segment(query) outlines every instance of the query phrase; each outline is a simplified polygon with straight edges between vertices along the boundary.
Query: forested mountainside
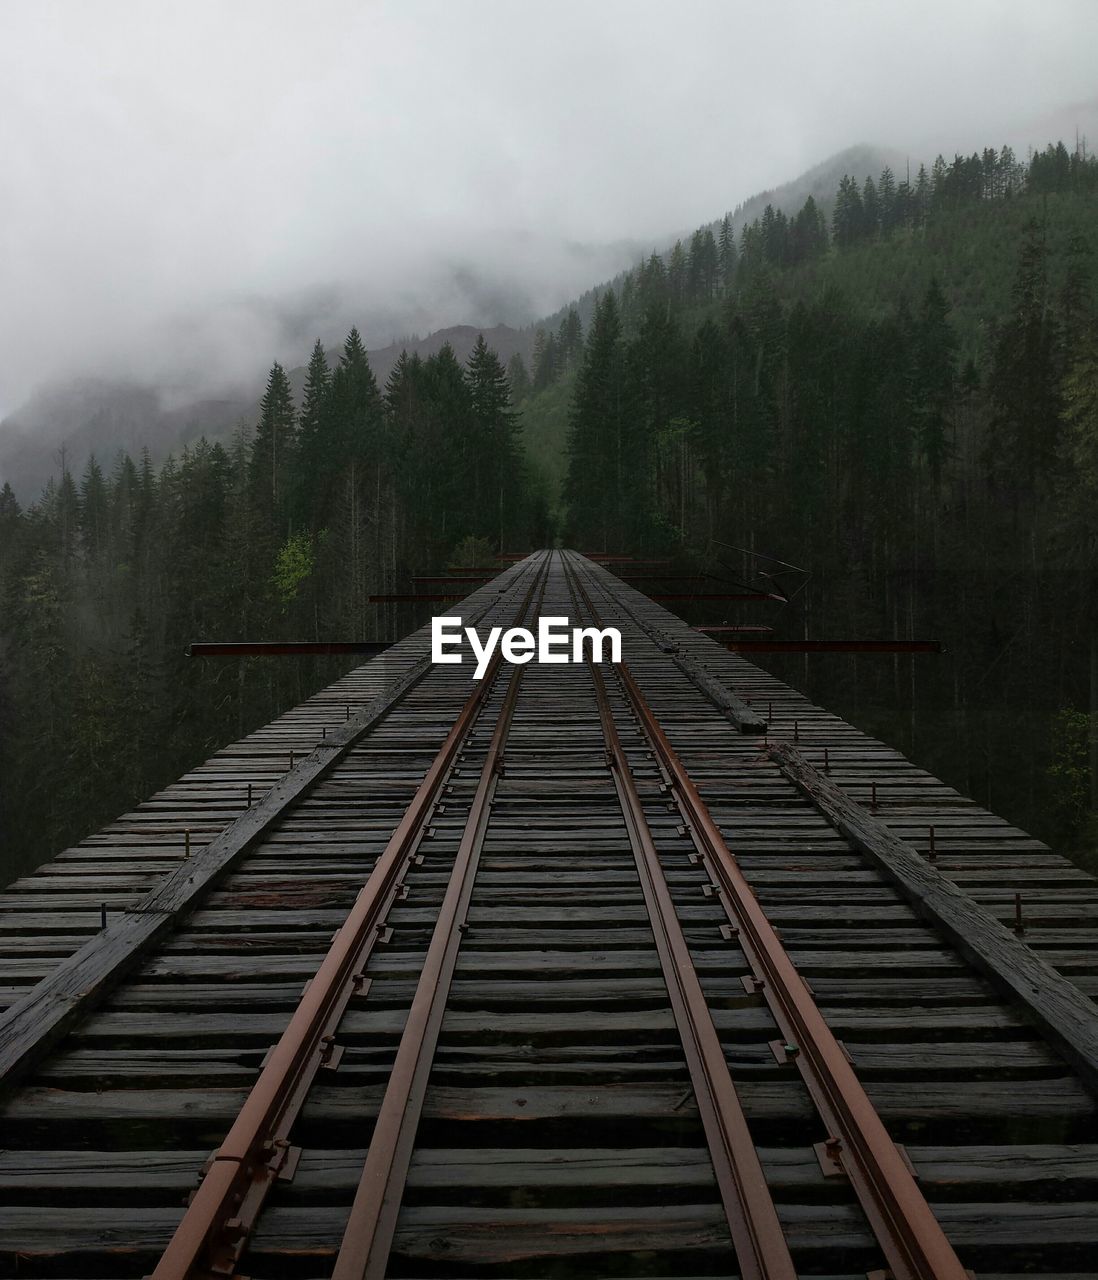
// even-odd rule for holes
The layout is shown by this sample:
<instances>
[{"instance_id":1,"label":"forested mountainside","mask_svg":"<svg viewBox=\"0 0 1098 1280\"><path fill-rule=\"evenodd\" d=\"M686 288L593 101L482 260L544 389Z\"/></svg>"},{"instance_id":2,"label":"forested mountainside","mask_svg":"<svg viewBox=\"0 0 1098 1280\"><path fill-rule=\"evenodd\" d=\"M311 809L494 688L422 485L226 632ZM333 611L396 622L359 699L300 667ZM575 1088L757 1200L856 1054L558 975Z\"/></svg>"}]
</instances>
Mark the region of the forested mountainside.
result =
<instances>
[{"instance_id":1,"label":"forested mountainside","mask_svg":"<svg viewBox=\"0 0 1098 1280\"><path fill-rule=\"evenodd\" d=\"M517 366L527 440L563 482L561 512L569 542L614 551L679 551L744 568L727 546L753 547L810 570L810 586L792 606L739 611L734 620L775 625L777 636L941 638L949 650L944 660L817 658L774 668L980 800L1079 853L1093 852L1098 749L1088 762L1088 717L1098 710L1098 339L1092 259L1098 238L1098 162L1060 144L1020 162L1008 149L942 161L901 183L891 173L841 180L829 222L811 198L792 217L770 207L737 238L703 229L664 259L653 256L613 291L603 292L585 341L567 321L541 336L529 381Z\"/></svg>"},{"instance_id":2,"label":"forested mountainside","mask_svg":"<svg viewBox=\"0 0 1098 1280\"><path fill-rule=\"evenodd\" d=\"M366 601L370 593L409 590L409 574L506 547L541 546L556 536L587 549L671 554L724 576L752 570L730 546L749 546L810 570L809 585L790 606L748 606L732 620L774 625L776 636L941 638L949 650L942 660L815 658L774 668L972 795L1085 858L1095 847L1088 732L1098 693L1098 347L1092 258L1098 236L1098 163L1059 144L1020 162L1007 148L936 165L900 182L890 171L840 180L829 218L813 196L791 214L770 206L735 235L730 216L600 292L589 326L574 307L507 368L482 339L463 365L451 349L398 359L381 391L355 331L332 368L318 343L299 396L278 364L271 371L255 435L240 431L229 445L200 441L157 469L145 453L64 473L25 511L8 488L0 496L0 829L20 833L0 865L10 876L113 816L226 741L299 699L340 669L330 661L187 663L184 645L199 638L372 638L406 631L415 618Z\"/></svg>"},{"instance_id":3,"label":"forested mountainside","mask_svg":"<svg viewBox=\"0 0 1098 1280\"><path fill-rule=\"evenodd\" d=\"M334 368L317 342L299 405L281 366L272 367L255 434L239 432L229 447L201 440L158 469L144 456L118 455L107 472L93 459L78 477L66 471L24 512L8 485L0 491L0 829L19 838L0 852L0 873L7 880L120 812L209 753L307 695L343 669L332 659L198 661L184 658L186 644L195 639L372 638L402 634L419 618L392 606L367 604L369 593L410 592L409 574L466 555L470 564L506 544L545 544L545 505L524 470L504 366L481 338L463 366L449 346L425 359L400 357L380 391L357 332L352 331Z\"/></svg>"},{"instance_id":4,"label":"forested mountainside","mask_svg":"<svg viewBox=\"0 0 1098 1280\"><path fill-rule=\"evenodd\" d=\"M202 438L227 444L240 423L256 423L263 384L257 377L254 390L240 389L217 398L108 379L81 378L45 387L0 423L0 483L9 482L20 500L29 503L65 465L81 474L90 455L111 459L120 449L137 456L146 448L156 464ZM403 351L426 358L448 344L460 361L468 359L480 333L505 363L515 353L531 354L532 330L499 325L481 330L468 325L457 325L404 339L367 352L376 378L383 384ZM300 398L308 374L305 362L285 369L296 398ZM332 341L325 347L329 360L338 361L340 342ZM194 374L201 383L201 369Z\"/></svg>"}]
</instances>

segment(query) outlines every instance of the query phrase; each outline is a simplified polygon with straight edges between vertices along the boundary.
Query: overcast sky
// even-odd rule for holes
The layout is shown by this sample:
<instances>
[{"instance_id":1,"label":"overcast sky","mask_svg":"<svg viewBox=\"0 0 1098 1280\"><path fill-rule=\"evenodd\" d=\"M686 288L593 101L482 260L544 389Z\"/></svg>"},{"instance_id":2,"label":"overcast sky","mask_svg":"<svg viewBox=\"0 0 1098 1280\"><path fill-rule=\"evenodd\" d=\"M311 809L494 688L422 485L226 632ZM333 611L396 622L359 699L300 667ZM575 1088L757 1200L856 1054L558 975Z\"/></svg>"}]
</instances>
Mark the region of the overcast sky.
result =
<instances>
[{"instance_id":1,"label":"overcast sky","mask_svg":"<svg viewBox=\"0 0 1098 1280\"><path fill-rule=\"evenodd\" d=\"M264 369L275 355L301 362L310 336L287 332L285 314L302 315L305 329L353 314L372 343L450 323L519 320L553 309L604 274L615 253L586 256L575 247L654 241L708 219L857 141L924 151L994 143L1050 118L1093 118L1098 88L1098 0L920 0L916 3L741 0L556 0L232 1L0 1L0 416L43 379L90 370L177 383L198 369L212 386Z\"/></svg>"}]
</instances>

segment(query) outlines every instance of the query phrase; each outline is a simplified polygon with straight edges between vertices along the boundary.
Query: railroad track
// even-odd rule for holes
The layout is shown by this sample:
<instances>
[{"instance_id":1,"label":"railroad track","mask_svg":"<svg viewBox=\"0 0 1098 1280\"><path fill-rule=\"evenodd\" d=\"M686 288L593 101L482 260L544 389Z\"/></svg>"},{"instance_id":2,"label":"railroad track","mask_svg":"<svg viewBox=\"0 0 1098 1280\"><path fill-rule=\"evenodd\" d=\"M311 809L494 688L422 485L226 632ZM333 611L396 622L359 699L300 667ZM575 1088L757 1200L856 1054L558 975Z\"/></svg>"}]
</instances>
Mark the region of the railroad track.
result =
<instances>
[{"instance_id":1,"label":"railroad track","mask_svg":"<svg viewBox=\"0 0 1098 1280\"><path fill-rule=\"evenodd\" d=\"M174 828L207 803L204 843L156 861L146 828L125 844L132 823L13 887L2 941L33 985L0 1022L0 1065L9 1086L0 1169L0 1273L23 1276L557 1276L917 1276L1098 1274L1095 1008L1079 993L1098 976L1094 880L708 640L580 556L531 556L470 597L462 612L501 626L559 614L623 630L625 666L495 664L477 687L465 667L430 667L419 632L252 741L225 753L172 799ZM82 943L71 918L106 890L120 917ZM57 880L76 868L83 892L68 895L51 931L40 919ZM255 779L257 762L296 743L294 767ZM1019 882L1025 884L1025 941L1005 930ZM921 841L936 829L933 867Z\"/></svg>"}]
</instances>

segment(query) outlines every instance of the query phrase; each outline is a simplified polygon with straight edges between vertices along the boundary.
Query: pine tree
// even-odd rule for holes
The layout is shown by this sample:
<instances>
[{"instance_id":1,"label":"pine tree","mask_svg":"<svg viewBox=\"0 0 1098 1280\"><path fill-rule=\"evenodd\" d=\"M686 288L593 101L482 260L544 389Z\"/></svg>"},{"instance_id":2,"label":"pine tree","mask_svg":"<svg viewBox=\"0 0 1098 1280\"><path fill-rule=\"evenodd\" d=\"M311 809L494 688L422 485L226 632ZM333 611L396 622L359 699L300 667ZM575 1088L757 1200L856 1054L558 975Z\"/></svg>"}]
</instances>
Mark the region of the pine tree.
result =
<instances>
[{"instance_id":1,"label":"pine tree","mask_svg":"<svg viewBox=\"0 0 1098 1280\"><path fill-rule=\"evenodd\" d=\"M862 238L864 229L864 212L861 192L856 181L845 174L840 181L833 212L832 225L834 242L839 249L846 249L852 246Z\"/></svg>"},{"instance_id":2,"label":"pine tree","mask_svg":"<svg viewBox=\"0 0 1098 1280\"><path fill-rule=\"evenodd\" d=\"M556 337L551 333L546 334L540 329L535 341L532 383L534 391L543 391L555 382L560 369L561 355Z\"/></svg>"},{"instance_id":3,"label":"pine tree","mask_svg":"<svg viewBox=\"0 0 1098 1280\"><path fill-rule=\"evenodd\" d=\"M862 217L861 234L862 238L871 240L877 237L880 231L881 217L880 204L876 185L871 176L867 176L864 183L862 198Z\"/></svg>"},{"instance_id":4,"label":"pine tree","mask_svg":"<svg viewBox=\"0 0 1098 1280\"><path fill-rule=\"evenodd\" d=\"M251 492L264 525L275 539L280 538L283 531L287 501L288 478L292 469L296 438L296 412L289 381L281 364L275 361L270 370L253 441L249 476Z\"/></svg>"},{"instance_id":5,"label":"pine tree","mask_svg":"<svg viewBox=\"0 0 1098 1280\"><path fill-rule=\"evenodd\" d=\"M320 506L322 478L326 471L327 444L325 436L331 424L329 418L331 383L331 373L323 346L318 338L314 343L307 370L297 434L297 453L293 489L293 507L296 525L317 529L322 522Z\"/></svg>"},{"instance_id":6,"label":"pine tree","mask_svg":"<svg viewBox=\"0 0 1098 1280\"><path fill-rule=\"evenodd\" d=\"M79 526L81 546L85 556L91 563L98 563L106 551L109 521L107 488L102 469L95 456L91 455L82 478L79 493Z\"/></svg>"},{"instance_id":7,"label":"pine tree","mask_svg":"<svg viewBox=\"0 0 1098 1280\"><path fill-rule=\"evenodd\" d=\"M1032 219L1025 225L1019 264L1013 288L1013 311L998 331L989 390L995 407L994 421L1002 467L1017 495L1032 497L1041 481L1049 476L1057 450L1057 432L1061 408L1056 362L1057 332L1048 297L1047 250L1042 228Z\"/></svg>"},{"instance_id":8,"label":"pine tree","mask_svg":"<svg viewBox=\"0 0 1098 1280\"><path fill-rule=\"evenodd\" d=\"M583 354L583 329L578 310L572 305L561 320L557 337L557 347L559 360L562 368L573 368Z\"/></svg>"},{"instance_id":9,"label":"pine tree","mask_svg":"<svg viewBox=\"0 0 1098 1280\"><path fill-rule=\"evenodd\" d=\"M570 414L568 473L565 486L572 535L580 545L610 550L619 529L620 482L623 463L623 380L620 322L614 290L607 290L597 302L576 384Z\"/></svg>"},{"instance_id":10,"label":"pine tree","mask_svg":"<svg viewBox=\"0 0 1098 1280\"><path fill-rule=\"evenodd\" d=\"M667 285L669 306L672 311L678 310L685 302L688 279L687 256L681 241L677 240L670 253L667 268Z\"/></svg>"},{"instance_id":11,"label":"pine tree","mask_svg":"<svg viewBox=\"0 0 1098 1280\"><path fill-rule=\"evenodd\" d=\"M2 604L5 566L14 558L16 551L16 543L21 527L22 509L9 482L5 482L0 489L0 602Z\"/></svg>"},{"instance_id":12,"label":"pine tree","mask_svg":"<svg viewBox=\"0 0 1098 1280\"><path fill-rule=\"evenodd\" d=\"M882 236L886 238L891 235L897 224L896 182L890 166L885 166L881 173L877 188L880 225Z\"/></svg>"},{"instance_id":13,"label":"pine tree","mask_svg":"<svg viewBox=\"0 0 1098 1280\"><path fill-rule=\"evenodd\" d=\"M721 289L724 293L731 289L734 280L736 263L736 253L735 238L731 215L726 213L722 220L718 248L718 270Z\"/></svg>"},{"instance_id":14,"label":"pine tree","mask_svg":"<svg viewBox=\"0 0 1098 1280\"><path fill-rule=\"evenodd\" d=\"M519 404L529 395L531 388L531 384L529 375L521 354L517 351L508 362L507 370L511 391L512 403Z\"/></svg>"},{"instance_id":15,"label":"pine tree","mask_svg":"<svg viewBox=\"0 0 1098 1280\"><path fill-rule=\"evenodd\" d=\"M474 498L479 511L483 499L497 514L498 550L503 550L508 528L517 528L520 494L508 490L519 474L518 418L511 408L511 389L507 374L495 352L489 348L480 333L467 362L472 414L478 444L484 455L478 461Z\"/></svg>"},{"instance_id":16,"label":"pine tree","mask_svg":"<svg viewBox=\"0 0 1098 1280\"><path fill-rule=\"evenodd\" d=\"M950 412L953 399L956 374L956 337L948 321L948 304L936 279L932 279L923 302L916 340L916 373L918 430L920 449L930 471L935 489L939 484L942 468L949 450L950 428Z\"/></svg>"}]
</instances>

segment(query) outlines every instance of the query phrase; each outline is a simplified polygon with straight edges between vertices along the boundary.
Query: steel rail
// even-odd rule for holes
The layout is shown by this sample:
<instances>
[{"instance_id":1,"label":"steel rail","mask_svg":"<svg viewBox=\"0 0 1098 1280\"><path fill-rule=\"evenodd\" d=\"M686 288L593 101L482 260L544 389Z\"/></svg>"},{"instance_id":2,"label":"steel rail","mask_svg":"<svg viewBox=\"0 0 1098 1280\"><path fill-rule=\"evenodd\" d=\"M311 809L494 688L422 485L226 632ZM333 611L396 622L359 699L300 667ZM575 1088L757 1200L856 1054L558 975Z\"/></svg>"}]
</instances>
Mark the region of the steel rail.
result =
<instances>
[{"instance_id":1,"label":"steel rail","mask_svg":"<svg viewBox=\"0 0 1098 1280\"><path fill-rule=\"evenodd\" d=\"M280 1177L292 1176L297 1154L290 1145L291 1130L306 1101L310 1087L321 1068L337 1065L342 1050L334 1043L338 1026L351 999L369 990L364 969L389 912L404 890L404 876L413 864L429 820L460 751L490 695L502 661L499 651L463 706L316 973L308 985L283 1034L267 1058L224 1142L209 1160L204 1176L149 1280L185 1280L192 1277L227 1277L233 1275L271 1188ZM540 565L516 615L523 619L548 566L548 556Z\"/></svg>"},{"instance_id":2,"label":"steel rail","mask_svg":"<svg viewBox=\"0 0 1098 1280\"><path fill-rule=\"evenodd\" d=\"M662 971L696 1099L736 1257L739 1275L745 1280L793 1280L797 1275L776 1209L702 986L680 923L627 756L618 733L602 673L587 651L584 658L593 682L607 758L629 837ZM572 569L565 563L569 586L577 612L579 603Z\"/></svg>"},{"instance_id":3,"label":"steel rail","mask_svg":"<svg viewBox=\"0 0 1098 1280\"><path fill-rule=\"evenodd\" d=\"M526 665L514 665L499 712L394 1063L383 1098L333 1272L331 1280L384 1280L443 1019L456 967L495 793L504 765L504 751ZM543 577L536 612L545 592Z\"/></svg>"},{"instance_id":4,"label":"steel rail","mask_svg":"<svg viewBox=\"0 0 1098 1280\"><path fill-rule=\"evenodd\" d=\"M626 664L617 667L618 677L659 764L670 795L683 816L690 837L717 890L735 936L755 976L747 981L764 997L783 1038L772 1045L778 1061L796 1065L827 1131L827 1138L817 1149L822 1161L846 1173L895 1280L966 1280L967 1274L919 1188L907 1162L888 1133L844 1051L820 1011L808 987L791 960L694 784ZM595 618L600 619L581 581L580 586Z\"/></svg>"}]
</instances>

